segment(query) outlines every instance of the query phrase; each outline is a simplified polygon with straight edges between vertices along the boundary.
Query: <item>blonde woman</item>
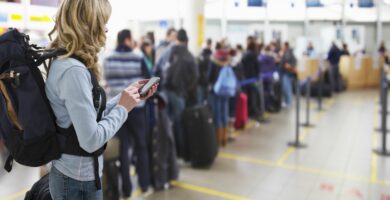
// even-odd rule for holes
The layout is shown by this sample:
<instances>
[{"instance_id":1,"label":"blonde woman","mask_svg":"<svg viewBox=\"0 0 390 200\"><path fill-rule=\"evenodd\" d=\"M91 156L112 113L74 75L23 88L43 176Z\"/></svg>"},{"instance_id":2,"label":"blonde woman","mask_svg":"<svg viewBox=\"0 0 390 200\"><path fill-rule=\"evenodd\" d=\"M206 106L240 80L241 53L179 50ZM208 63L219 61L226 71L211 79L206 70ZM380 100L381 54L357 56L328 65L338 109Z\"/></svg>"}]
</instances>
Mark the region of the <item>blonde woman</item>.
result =
<instances>
[{"instance_id":1,"label":"blonde woman","mask_svg":"<svg viewBox=\"0 0 390 200\"><path fill-rule=\"evenodd\" d=\"M46 93L53 110L60 130L74 130L69 135L74 134L77 142L77 149L93 156L82 156L68 153L64 150L60 159L53 161L50 173L50 192L53 199L89 199L98 200L103 199L100 181L102 174L102 156L96 156L96 152L101 149L107 141L111 139L126 120L129 113L142 99L137 91L147 80L140 81L131 85L120 94L107 103L102 119L97 122L96 101L93 101L92 88L94 79L100 76L97 54L105 44L106 38L106 25L111 13L111 7L108 0L63 0L61 4L55 20L55 26L50 35L55 37L49 47L53 49L65 49L67 54L53 61L46 84ZM155 85L146 98L150 97L156 90ZM104 101L100 100L100 104Z\"/></svg>"}]
</instances>

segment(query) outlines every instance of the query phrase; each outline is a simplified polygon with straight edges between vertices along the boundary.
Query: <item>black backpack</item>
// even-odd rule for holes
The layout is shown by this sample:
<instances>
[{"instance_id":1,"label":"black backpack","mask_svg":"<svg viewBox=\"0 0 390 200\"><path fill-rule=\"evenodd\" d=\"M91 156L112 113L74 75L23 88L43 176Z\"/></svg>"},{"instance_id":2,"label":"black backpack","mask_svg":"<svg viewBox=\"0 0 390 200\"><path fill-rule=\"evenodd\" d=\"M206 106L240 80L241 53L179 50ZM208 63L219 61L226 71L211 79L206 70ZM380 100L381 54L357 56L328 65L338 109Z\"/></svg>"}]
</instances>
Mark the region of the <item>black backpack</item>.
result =
<instances>
[{"instance_id":1,"label":"black backpack","mask_svg":"<svg viewBox=\"0 0 390 200\"><path fill-rule=\"evenodd\" d=\"M166 78L166 83L165 87L170 90L181 96L187 97L189 91L193 91L196 87L198 82L198 67L195 59L185 46L181 45L177 45L172 48L172 52L169 61L170 65L167 71Z\"/></svg>"},{"instance_id":2,"label":"black backpack","mask_svg":"<svg viewBox=\"0 0 390 200\"><path fill-rule=\"evenodd\" d=\"M76 133L73 126L66 129L62 129L56 125L56 119L45 93L45 86L44 79L40 70L38 67L43 64L48 73L48 66L45 61L67 53L63 50L45 50L35 45L29 44L29 36L21 33L14 29L10 29L9 31L0 36L0 133L4 139L10 154L5 164L6 171L11 172L13 161L14 160L23 165L34 167L41 166L46 164L53 160L59 159L62 153L73 155L93 157L94 159L95 178L97 189L101 188L100 180L98 172L98 157L104 152L104 147L93 153L88 153L81 148L78 142ZM90 71L93 88L92 90L94 105L98 113L98 117L97 121L100 121L106 102L104 90L100 87L94 74ZM74 56L75 59L81 60Z\"/></svg>"}]
</instances>

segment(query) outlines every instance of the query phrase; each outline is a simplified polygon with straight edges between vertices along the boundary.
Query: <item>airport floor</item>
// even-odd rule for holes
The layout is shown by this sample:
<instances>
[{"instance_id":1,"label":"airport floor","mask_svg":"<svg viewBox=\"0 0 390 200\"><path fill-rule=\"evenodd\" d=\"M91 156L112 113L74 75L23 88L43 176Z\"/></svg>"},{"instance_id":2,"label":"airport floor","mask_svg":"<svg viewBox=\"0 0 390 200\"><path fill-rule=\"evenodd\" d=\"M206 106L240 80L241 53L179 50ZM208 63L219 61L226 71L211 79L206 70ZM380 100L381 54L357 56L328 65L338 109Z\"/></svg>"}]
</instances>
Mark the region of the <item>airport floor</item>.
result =
<instances>
[{"instance_id":1,"label":"airport floor","mask_svg":"<svg viewBox=\"0 0 390 200\"><path fill-rule=\"evenodd\" d=\"M221 149L219 155L211 169L205 170L193 169L186 165L181 166L180 180L173 182L173 188L165 191L156 192L144 198L136 190L134 199L158 200L164 199L171 200L209 200L220 199L243 200L251 199L256 200L351 200L355 199L390 200L390 157L381 157L371 152L373 148L381 145L380 135L373 130L379 125L379 113L378 96L376 90L366 90L362 91L350 91L325 100L322 112L318 110L313 99L311 111L311 121L315 126L311 128L301 128L301 138L308 148L296 149L288 147L287 142L294 139L295 121L295 109L284 109L279 114L269 114L269 124L250 122L244 131L236 132L236 141ZM22 199L25 192L38 177L38 169L17 166L13 173L3 175L0 180L0 200L17 200ZM301 117L303 122L305 117L302 107ZM305 103L301 102L303 108Z\"/></svg>"}]
</instances>

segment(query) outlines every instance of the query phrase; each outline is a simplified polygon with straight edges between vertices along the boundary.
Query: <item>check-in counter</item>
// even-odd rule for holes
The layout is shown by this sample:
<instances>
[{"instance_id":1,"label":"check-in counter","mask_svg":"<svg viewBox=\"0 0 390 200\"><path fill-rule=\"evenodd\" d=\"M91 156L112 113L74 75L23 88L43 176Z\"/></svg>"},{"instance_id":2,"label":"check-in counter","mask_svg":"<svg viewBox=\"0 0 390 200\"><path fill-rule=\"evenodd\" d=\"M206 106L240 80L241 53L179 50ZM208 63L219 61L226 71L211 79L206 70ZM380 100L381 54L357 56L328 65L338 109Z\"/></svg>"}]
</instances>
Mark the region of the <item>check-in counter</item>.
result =
<instances>
[{"instance_id":1,"label":"check-in counter","mask_svg":"<svg viewBox=\"0 0 390 200\"><path fill-rule=\"evenodd\" d=\"M374 64L372 56L367 56L366 55L362 56L353 57L347 56L342 56L340 60L340 72L342 76L346 81L348 89L357 89L370 87L374 87L379 85L380 76L380 72L381 60L378 64Z\"/></svg>"},{"instance_id":2,"label":"check-in counter","mask_svg":"<svg viewBox=\"0 0 390 200\"><path fill-rule=\"evenodd\" d=\"M376 58L374 57L372 58L371 67L369 68L368 75L367 86L370 87L378 87L380 83L380 73L381 69L384 65L384 58L385 57L381 56Z\"/></svg>"},{"instance_id":3,"label":"check-in counter","mask_svg":"<svg viewBox=\"0 0 390 200\"><path fill-rule=\"evenodd\" d=\"M311 58L304 57L300 62L302 62L301 65L301 66L298 71L298 76L300 80L303 80L309 76L310 76L314 77L319 69L320 65L319 59Z\"/></svg>"}]
</instances>

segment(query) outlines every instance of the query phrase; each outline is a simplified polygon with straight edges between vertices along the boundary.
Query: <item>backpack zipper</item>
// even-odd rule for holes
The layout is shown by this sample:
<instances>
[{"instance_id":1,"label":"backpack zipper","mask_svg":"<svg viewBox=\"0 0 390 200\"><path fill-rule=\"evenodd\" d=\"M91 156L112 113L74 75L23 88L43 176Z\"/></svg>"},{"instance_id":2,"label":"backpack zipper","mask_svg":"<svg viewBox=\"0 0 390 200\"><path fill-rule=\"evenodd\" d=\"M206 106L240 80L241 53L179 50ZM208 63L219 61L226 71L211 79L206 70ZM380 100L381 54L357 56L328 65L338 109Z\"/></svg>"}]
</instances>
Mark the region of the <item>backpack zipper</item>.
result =
<instances>
[{"instance_id":1,"label":"backpack zipper","mask_svg":"<svg viewBox=\"0 0 390 200\"><path fill-rule=\"evenodd\" d=\"M15 86L19 86L20 82L20 73L16 72L13 70L9 71L8 73L4 73L0 74L0 80L12 80L14 85Z\"/></svg>"},{"instance_id":2,"label":"backpack zipper","mask_svg":"<svg viewBox=\"0 0 390 200\"><path fill-rule=\"evenodd\" d=\"M17 117L17 113L16 113L10 97L4 84L2 80L0 78L0 94L1 92L4 98L4 102L6 107L6 110L8 118L14 126L15 128L19 130L23 130L23 129Z\"/></svg>"}]
</instances>

